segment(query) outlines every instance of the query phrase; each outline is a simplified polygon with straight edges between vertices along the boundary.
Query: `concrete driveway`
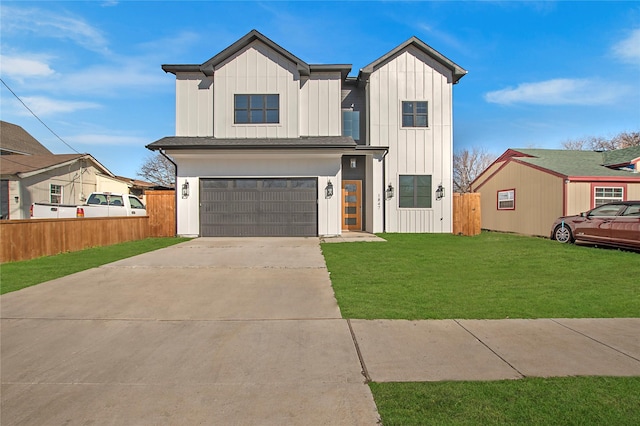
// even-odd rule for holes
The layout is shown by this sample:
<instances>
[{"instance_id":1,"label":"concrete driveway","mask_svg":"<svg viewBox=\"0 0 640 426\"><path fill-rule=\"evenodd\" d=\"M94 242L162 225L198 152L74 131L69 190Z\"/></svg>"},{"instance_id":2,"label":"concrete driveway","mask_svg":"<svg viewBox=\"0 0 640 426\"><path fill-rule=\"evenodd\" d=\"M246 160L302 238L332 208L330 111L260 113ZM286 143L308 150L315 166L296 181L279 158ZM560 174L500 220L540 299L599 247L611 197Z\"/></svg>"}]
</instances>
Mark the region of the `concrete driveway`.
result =
<instances>
[{"instance_id":1,"label":"concrete driveway","mask_svg":"<svg viewBox=\"0 0 640 426\"><path fill-rule=\"evenodd\" d=\"M341 319L317 238L237 239L201 238L1 296L2 331L1 350L2 397L1 425L54 424L254 424L375 425L379 418L370 390L366 384L347 322Z\"/></svg>"}]
</instances>

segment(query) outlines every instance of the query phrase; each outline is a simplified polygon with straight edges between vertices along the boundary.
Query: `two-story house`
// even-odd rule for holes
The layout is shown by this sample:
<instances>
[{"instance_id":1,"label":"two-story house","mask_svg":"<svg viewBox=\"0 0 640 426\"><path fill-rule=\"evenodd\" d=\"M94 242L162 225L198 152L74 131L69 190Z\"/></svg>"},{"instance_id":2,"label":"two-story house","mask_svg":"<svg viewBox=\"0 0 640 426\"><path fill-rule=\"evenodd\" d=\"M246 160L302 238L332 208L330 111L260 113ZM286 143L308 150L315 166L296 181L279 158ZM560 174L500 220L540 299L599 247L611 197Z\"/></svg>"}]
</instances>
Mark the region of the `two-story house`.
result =
<instances>
[{"instance_id":1,"label":"two-story house","mask_svg":"<svg viewBox=\"0 0 640 426\"><path fill-rule=\"evenodd\" d=\"M338 235L345 231L450 233L452 229L452 88L466 71L415 37L410 39L360 70L358 77L350 77L351 64L309 64L254 30L203 64L163 65L161 69L176 76L176 136L166 137L146 146L169 156L177 165L177 233L188 236L310 236Z\"/></svg>"}]
</instances>

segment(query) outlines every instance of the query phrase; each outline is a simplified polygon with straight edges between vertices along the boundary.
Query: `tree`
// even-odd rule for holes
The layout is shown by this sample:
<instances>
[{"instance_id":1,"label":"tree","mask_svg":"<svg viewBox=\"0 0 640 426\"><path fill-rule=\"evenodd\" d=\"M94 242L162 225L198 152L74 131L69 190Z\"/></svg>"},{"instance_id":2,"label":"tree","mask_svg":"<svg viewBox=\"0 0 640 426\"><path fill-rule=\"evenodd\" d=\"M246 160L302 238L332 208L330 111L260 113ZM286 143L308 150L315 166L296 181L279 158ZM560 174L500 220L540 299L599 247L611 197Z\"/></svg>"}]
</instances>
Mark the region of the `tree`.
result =
<instances>
[{"instance_id":1,"label":"tree","mask_svg":"<svg viewBox=\"0 0 640 426\"><path fill-rule=\"evenodd\" d=\"M453 178L454 192L466 193L471 191L471 182L491 164L496 158L496 156L487 152L481 148L474 147L470 150L465 148L454 153L453 158Z\"/></svg>"},{"instance_id":2,"label":"tree","mask_svg":"<svg viewBox=\"0 0 640 426\"><path fill-rule=\"evenodd\" d=\"M139 176L146 180L162 186L171 187L175 187L175 176L176 170L174 164L161 154L157 153L158 154L149 155L145 160L137 174Z\"/></svg>"},{"instance_id":3,"label":"tree","mask_svg":"<svg viewBox=\"0 0 640 426\"><path fill-rule=\"evenodd\" d=\"M610 139L599 136L590 136L579 139L568 140L562 143L563 148L569 150L584 150L607 151L626 148L634 146L640 146L640 132L622 132Z\"/></svg>"}]
</instances>

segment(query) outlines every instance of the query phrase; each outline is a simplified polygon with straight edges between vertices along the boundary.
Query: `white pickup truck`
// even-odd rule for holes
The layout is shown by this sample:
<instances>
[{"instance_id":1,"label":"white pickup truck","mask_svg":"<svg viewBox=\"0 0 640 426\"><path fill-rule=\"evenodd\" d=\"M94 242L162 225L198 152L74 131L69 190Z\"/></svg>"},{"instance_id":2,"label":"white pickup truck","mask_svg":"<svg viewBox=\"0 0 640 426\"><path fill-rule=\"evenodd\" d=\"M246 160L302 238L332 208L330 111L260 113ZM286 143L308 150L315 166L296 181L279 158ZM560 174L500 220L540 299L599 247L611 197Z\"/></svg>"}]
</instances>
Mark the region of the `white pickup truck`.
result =
<instances>
[{"instance_id":1,"label":"white pickup truck","mask_svg":"<svg viewBox=\"0 0 640 426\"><path fill-rule=\"evenodd\" d=\"M136 197L129 194L119 194L104 192L95 192L90 195L85 205L69 205L45 203L32 203L30 210L30 215L32 219L59 218L81 218L104 217L131 216L147 216L145 205Z\"/></svg>"}]
</instances>

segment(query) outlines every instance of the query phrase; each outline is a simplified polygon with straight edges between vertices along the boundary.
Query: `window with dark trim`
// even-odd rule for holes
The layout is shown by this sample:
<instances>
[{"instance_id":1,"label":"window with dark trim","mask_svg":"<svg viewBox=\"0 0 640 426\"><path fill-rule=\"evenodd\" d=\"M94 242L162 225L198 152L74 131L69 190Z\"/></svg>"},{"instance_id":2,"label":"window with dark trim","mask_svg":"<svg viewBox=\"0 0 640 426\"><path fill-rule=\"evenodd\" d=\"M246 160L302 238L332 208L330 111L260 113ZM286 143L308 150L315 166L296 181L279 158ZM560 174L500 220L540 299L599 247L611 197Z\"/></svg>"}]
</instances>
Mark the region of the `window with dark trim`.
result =
<instances>
[{"instance_id":1,"label":"window with dark trim","mask_svg":"<svg viewBox=\"0 0 640 426\"><path fill-rule=\"evenodd\" d=\"M515 210L515 189L510 189L508 190L504 190L498 191L497 196L497 210Z\"/></svg>"},{"instance_id":2,"label":"window with dark trim","mask_svg":"<svg viewBox=\"0 0 640 426\"><path fill-rule=\"evenodd\" d=\"M234 124L279 123L279 94L236 94L234 97Z\"/></svg>"},{"instance_id":3,"label":"window with dark trim","mask_svg":"<svg viewBox=\"0 0 640 426\"><path fill-rule=\"evenodd\" d=\"M58 204L62 203L63 190L62 185L50 184L50 203L53 203Z\"/></svg>"},{"instance_id":4,"label":"window with dark trim","mask_svg":"<svg viewBox=\"0 0 640 426\"><path fill-rule=\"evenodd\" d=\"M402 127L428 127L428 103L425 101L402 101Z\"/></svg>"},{"instance_id":5,"label":"window with dark trim","mask_svg":"<svg viewBox=\"0 0 640 426\"><path fill-rule=\"evenodd\" d=\"M432 208L431 183L432 179L431 175L399 175L399 208Z\"/></svg>"}]
</instances>

